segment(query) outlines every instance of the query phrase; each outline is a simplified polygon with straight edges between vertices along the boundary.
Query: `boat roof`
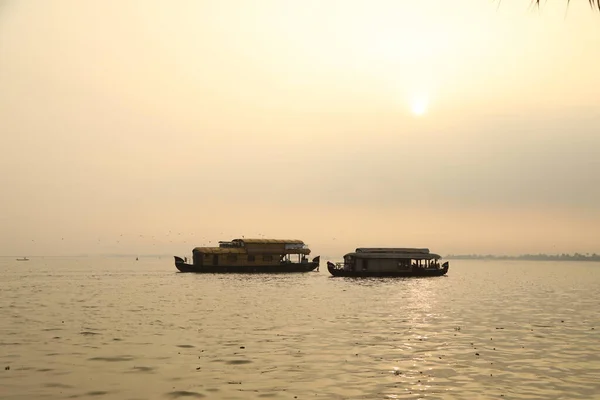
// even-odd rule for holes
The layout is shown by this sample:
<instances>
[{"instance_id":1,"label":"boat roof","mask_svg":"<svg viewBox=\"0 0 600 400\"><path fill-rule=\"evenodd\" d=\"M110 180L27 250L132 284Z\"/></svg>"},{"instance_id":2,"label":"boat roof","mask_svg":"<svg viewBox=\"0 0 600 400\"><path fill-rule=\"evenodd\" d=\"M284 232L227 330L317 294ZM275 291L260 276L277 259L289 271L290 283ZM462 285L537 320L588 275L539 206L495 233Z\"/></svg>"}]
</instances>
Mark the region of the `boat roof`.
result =
<instances>
[{"instance_id":1,"label":"boat roof","mask_svg":"<svg viewBox=\"0 0 600 400\"><path fill-rule=\"evenodd\" d=\"M279 250L269 250L253 251L248 249L244 247L197 247L193 249L193 253L214 254L303 254L307 255L311 253L311 250L308 248L299 248Z\"/></svg>"},{"instance_id":2,"label":"boat roof","mask_svg":"<svg viewBox=\"0 0 600 400\"><path fill-rule=\"evenodd\" d=\"M362 248L358 248L354 251L357 253L412 253L416 253L429 254L429 248L368 248L364 247Z\"/></svg>"},{"instance_id":3,"label":"boat roof","mask_svg":"<svg viewBox=\"0 0 600 400\"><path fill-rule=\"evenodd\" d=\"M243 238L245 239L235 239L231 241L236 241L243 242L247 244L304 244L303 240L291 239L253 239L251 238L247 239Z\"/></svg>"},{"instance_id":4,"label":"boat roof","mask_svg":"<svg viewBox=\"0 0 600 400\"><path fill-rule=\"evenodd\" d=\"M246 249L242 248L230 247L197 247L192 250L195 252L209 254L239 254L246 253Z\"/></svg>"},{"instance_id":5,"label":"boat roof","mask_svg":"<svg viewBox=\"0 0 600 400\"><path fill-rule=\"evenodd\" d=\"M413 259L417 260L419 259L426 260L439 259L442 257L440 255L432 253L415 252L411 253L407 252L355 252L353 253L349 253L344 256L345 257L367 258L372 259Z\"/></svg>"}]
</instances>

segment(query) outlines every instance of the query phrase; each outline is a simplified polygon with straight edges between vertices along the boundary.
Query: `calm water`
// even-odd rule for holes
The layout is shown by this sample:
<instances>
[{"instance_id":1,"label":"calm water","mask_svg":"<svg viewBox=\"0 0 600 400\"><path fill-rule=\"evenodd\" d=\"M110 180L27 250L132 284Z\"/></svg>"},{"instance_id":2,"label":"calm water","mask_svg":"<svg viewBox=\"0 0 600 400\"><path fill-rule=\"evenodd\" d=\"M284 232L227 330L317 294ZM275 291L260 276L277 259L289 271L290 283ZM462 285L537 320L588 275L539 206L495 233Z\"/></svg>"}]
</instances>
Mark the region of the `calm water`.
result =
<instances>
[{"instance_id":1,"label":"calm water","mask_svg":"<svg viewBox=\"0 0 600 400\"><path fill-rule=\"evenodd\" d=\"M246 399L251 398L288 399L600 399L600 263L452 261L448 277L417 279L365 279L331 278L326 271L287 276L203 275L177 274L171 258L156 259L33 258L29 263L0 258L0 399L52 399L75 398L114 399Z\"/></svg>"}]
</instances>

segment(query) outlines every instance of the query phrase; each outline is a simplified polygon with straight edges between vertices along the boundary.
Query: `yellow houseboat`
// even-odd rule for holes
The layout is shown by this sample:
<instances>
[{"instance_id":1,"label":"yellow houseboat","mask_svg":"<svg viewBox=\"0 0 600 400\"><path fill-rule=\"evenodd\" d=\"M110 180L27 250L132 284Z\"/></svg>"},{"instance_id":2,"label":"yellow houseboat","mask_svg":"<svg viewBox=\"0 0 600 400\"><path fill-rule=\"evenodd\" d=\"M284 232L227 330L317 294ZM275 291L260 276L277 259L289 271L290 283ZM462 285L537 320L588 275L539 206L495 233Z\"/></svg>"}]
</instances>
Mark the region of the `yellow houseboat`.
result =
<instances>
[{"instance_id":1,"label":"yellow houseboat","mask_svg":"<svg viewBox=\"0 0 600 400\"><path fill-rule=\"evenodd\" d=\"M197 247L193 249L192 265L185 260L175 255L175 267L182 272L213 273L275 273L308 272L319 268L320 256L318 256L309 261L307 257L311 251L303 241L299 240L259 239L236 239L229 241L219 241L219 247Z\"/></svg>"}]
</instances>

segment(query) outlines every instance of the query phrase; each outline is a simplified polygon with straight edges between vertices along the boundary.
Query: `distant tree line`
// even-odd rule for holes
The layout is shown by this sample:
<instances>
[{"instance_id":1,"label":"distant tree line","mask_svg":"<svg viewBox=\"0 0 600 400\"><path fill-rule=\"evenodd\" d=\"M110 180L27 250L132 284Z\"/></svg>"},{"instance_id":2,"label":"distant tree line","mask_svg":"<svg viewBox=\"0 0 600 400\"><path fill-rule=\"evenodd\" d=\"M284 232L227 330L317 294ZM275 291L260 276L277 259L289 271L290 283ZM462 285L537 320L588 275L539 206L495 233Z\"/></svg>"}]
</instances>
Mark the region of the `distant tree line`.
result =
<instances>
[{"instance_id":1,"label":"distant tree line","mask_svg":"<svg viewBox=\"0 0 600 400\"><path fill-rule=\"evenodd\" d=\"M600 261L600 255L595 253L591 254L587 253L585 254L575 253L571 255L566 253L553 255L551 254L543 254L525 254L516 256L498 255L490 255L492 254L484 255L477 254L459 255L448 255L444 257L447 259L480 259L503 260L526 260L549 261Z\"/></svg>"}]
</instances>

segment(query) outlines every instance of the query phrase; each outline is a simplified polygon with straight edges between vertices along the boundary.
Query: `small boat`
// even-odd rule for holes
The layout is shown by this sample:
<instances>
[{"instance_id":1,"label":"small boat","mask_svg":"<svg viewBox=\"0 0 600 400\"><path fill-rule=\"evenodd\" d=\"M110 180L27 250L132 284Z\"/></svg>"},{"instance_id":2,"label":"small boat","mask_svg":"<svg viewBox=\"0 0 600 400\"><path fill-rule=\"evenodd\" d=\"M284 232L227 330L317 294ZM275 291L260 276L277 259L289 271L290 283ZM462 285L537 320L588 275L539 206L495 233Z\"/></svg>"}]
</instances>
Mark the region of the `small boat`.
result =
<instances>
[{"instance_id":1,"label":"small boat","mask_svg":"<svg viewBox=\"0 0 600 400\"><path fill-rule=\"evenodd\" d=\"M441 256L430 252L427 248L357 248L354 253L349 253L344 256L344 261L340 263L327 262L328 270L332 276L353 277L418 277L441 276L447 274L449 267L449 263L445 262L440 265Z\"/></svg>"},{"instance_id":2,"label":"small boat","mask_svg":"<svg viewBox=\"0 0 600 400\"><path fill-rule=\"evenodd\" d=\"M24 258L18 258L15 260L20 261L28 261L30 260L26 257L22 257Z\"/></svg>"},{"instance_id":3,"label":"small boat","mask_svg":"<svg viewBox=\"0 0 600 400\"><path fill-rule=\"evenodd\" d=\"M197 247L193 249L192 264L187 263L187 258L175 257L175 267L181 272L210 273L280 273L309 272L319 268L320 255L309 261L307 257L311 251L302 240L258 239L235 239L230 241L219 241L219 247Z\"/></svg>"}]
</instances>

